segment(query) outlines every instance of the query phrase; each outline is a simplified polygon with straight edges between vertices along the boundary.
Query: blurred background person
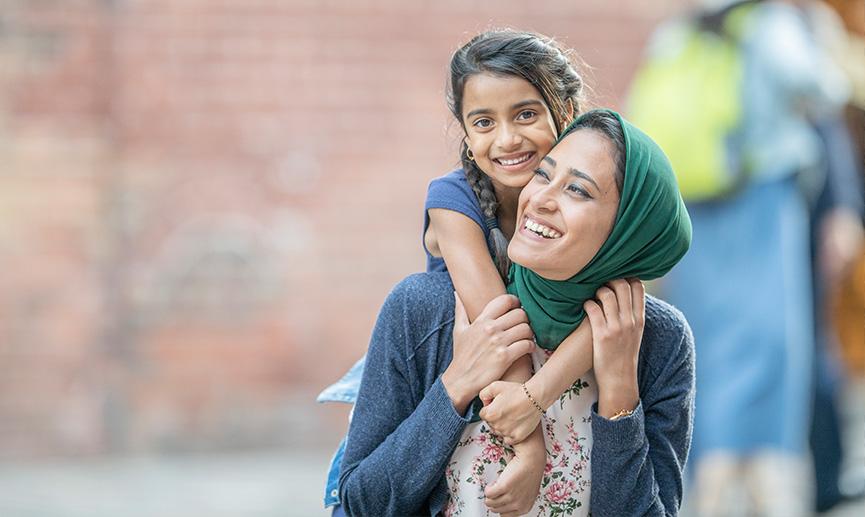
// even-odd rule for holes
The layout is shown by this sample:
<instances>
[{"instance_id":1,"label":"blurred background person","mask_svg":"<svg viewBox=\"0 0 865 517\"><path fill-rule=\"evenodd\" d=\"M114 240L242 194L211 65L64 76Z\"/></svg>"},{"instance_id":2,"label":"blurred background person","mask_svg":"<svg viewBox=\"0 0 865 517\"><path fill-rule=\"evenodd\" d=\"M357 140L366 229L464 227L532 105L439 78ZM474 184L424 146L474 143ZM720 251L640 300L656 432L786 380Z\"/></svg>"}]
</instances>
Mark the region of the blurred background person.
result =
<instances>
[{"instance_id":1,"label":"blurred background person","mask_svg":"<svg viewBox=\"0 0 865 517\"><path fill-rule=\"evenodd\" d=\"M845 201L831 193L841 184L857 180L848 135L839 117L848 95L847 80L819 42L803 6L790 2L721 2L691 17L668 23L653 37L646 63L637 74L631 96L633 118L655 136L671 157L695 222L692 251L661 285L665 298L684 311L694 330L698 361L696 422L691 461L694 507L699 515L734 515L746 510L757 515L804 515L811 509L807 450L815 387L814 369L825 362L825 346L815 350L815 336L824 336L822 319L816 320L815 304L821 303L824 277L816 276L825 261L813 265L811 247L836 251L838 239L855 247L862 228L848 224L862 203L855 195ZM831 397L825 388L817 391L824 400ZM824 444L834 438L823 433ZM820 481L832 483L823 472ZM828 458L823 448L817 455Z\"/></svg>"}]
</instances>

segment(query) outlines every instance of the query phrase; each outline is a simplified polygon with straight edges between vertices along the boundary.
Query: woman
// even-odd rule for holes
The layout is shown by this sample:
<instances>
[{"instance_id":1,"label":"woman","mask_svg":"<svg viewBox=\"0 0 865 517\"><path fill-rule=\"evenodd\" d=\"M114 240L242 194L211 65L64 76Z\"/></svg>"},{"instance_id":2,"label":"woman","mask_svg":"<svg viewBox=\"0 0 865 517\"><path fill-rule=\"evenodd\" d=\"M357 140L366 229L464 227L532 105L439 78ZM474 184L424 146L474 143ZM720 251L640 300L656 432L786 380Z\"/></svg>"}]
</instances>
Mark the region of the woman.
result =
<instances>
[{"instance_id":1,"label":"woman","mask_svg":"<svg viewBox=\"0 0 865 517\"><path fill-rule=\"evenodd\" d=\"M539 341L568 335L584 318L584 301L594 335L593 355L598 401L589 414L594 443L591 447L591 510L594 515L676 513L681 499L681 476L689 447L693 393L693 341L682 314L652 297L646 298L644 331L634 340L619 340L615 326L643 327L640 283L620 281L599 296L602 306L588 300L606 281L624 277L654 278L663 274L683 256L690 239L690 225L669 165L659 148L644 134L612 112L598 111L582 116L568 128L520 196L517 213L518 229L507 251L513 262L508 289L520 298L502 296L494 299L470 325L451 300L453 287L446 273L415 274L398 285L387 299L375 327L340 474L340 496L348 515L400 515L443 512L450 498L444 471L471 416L470 401L505 372L513 361L532 350L532 345L510 330L521 324L517 311L521 301ZM555 228L558 238L541 237L531 230L539 223ZM492 500L504 512L525 511ZM618 137L611 137L606 129L619 127Z\"/></svg>"}]
</instances>

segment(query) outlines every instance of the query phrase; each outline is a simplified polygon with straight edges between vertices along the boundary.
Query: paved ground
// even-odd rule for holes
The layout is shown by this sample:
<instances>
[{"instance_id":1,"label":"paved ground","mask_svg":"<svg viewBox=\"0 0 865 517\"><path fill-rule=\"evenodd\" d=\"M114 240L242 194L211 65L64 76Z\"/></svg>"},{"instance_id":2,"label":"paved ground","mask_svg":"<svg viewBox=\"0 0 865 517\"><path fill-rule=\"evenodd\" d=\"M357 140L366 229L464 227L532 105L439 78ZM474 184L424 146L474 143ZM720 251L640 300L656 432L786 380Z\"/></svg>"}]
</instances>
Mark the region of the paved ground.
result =
<instances>
[{"instance_id":1,"label":"paved ground","mask_svg":"<svg viewBox=\"0 0 865 517\"><path fill-rule=\"evenodd\" d=\"M330 450L308 450L302 452L282 451L160 458L110 458L106 459L13 464L0 463L0 517L315 517L327 515L320 503ZM861 384L850 391L845 401L848 443L852 463L865 471L865 384ZM865 501L835 510L826 517L859 517L865 514Z\"/></svg>"},{"instance_id":2,"label":"paved ground","mask_svg":"<svg viewBox=\"0 0 865 517\"><path fill-rule=\"evenodd\" d=\"M329 452L319 451L297 453L279 452L228 454L204 457L132 458L12 465L0 465L0 517L278 517L294 516L313 517L327 515L320 504Z\"/></svg>"}]
</instances>

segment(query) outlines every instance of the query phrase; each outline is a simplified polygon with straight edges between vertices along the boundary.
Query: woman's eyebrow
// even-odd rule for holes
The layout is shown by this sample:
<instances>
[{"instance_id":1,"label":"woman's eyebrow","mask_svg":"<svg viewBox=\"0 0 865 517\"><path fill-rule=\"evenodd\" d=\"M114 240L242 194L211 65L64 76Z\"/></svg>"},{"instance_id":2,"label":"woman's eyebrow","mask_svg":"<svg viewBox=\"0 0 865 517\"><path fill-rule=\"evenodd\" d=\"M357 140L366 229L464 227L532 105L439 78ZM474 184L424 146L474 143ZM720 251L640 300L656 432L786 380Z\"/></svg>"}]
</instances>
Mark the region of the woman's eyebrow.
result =
<instances>
[{"instance_id":1,"label":"woman's eyebrow","mask_svg":"<svg viewBox=\"0 0 865 517\"><path fill-rule=\"evenodd\" d=\"M597 191L601 190L597 183L586 173L574 168L569 168L568 171L569 174L578 178L583 179L591 183L595 187Z\"/></svg>"},{"instance_id":2,"label":"woman's eyebrow","mask_svg":"<svg viewBox=\"0 0 865 517\"><path fill-rule=\"evenodd\" d=\"M589 182L600 192L601 189L591 176L584 172L574 168L568 168L568 172L569 174L578 178L583 179ZM546 155L542 160L547 162L554 167L557 167L557 162L552 158Z\"/></svg>"}]
</instances>

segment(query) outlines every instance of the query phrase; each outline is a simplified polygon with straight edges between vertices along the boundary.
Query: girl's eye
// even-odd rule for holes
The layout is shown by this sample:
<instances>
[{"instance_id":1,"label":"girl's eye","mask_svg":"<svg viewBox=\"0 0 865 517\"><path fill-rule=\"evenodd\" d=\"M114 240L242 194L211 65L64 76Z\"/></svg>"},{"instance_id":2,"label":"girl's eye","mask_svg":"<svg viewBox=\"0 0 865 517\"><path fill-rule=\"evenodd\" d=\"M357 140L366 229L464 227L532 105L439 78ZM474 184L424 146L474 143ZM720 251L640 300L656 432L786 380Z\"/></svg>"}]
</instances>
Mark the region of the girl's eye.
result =
<instances>
[{"instance_id":1,"label":"girl's eye","mask_svg":"<svg viewBox=\"0 0 865 517\"><path fill-rule=\"evenodd\" d=\"M517 119L520 120L530 120L538 115L533 111L531 110L524 110L517 115Z\"/></svg>"},{"instance_id":2,"label":"girl's eye","mask_svg":"<svg viewBox=\"0 0 865 517\"><path fill-rule=\"evenodd\" d=\"M485 129L491 127L492 123L493 122L489 119L485 118L482 118L477 120L473 123L473 127L474 126L481 129Z\"/></svg>"}]
</instances>

